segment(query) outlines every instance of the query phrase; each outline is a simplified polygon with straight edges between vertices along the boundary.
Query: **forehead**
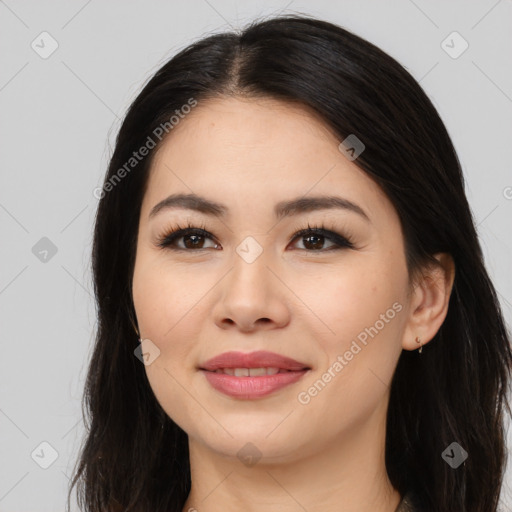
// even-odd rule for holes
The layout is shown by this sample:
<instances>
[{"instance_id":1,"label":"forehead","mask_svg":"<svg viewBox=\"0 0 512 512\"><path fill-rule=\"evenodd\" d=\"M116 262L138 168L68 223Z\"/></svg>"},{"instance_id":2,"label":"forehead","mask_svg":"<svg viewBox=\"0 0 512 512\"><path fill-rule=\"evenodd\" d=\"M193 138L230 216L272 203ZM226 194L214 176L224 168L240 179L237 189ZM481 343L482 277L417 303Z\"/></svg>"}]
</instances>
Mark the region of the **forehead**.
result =
<instances>
[{"instance_id":1,"label":"forehead","mask_svg":"<svg viewBox=\"0 0 512 512\"><path fill-rule=\"evenodd\" d=\"M174 127L157 152L152 164L143 209L147 210L170 193L193 193L215 199L222 203L231 202L234 208L253 207L264 202L276 203L290 197L338 193L350 200L357 200L368 211L378 215L385 213L393 214L393 208L380 188L353 162L348 160L338 148L341 141L325 122L312 110L300 105L269 99L218 98L201 102Z\"/></svg>"},{"instance_id":2,"label":"forehead","mask_svg":"<svg viewBox=\"0 0 512 512\"><path fill-rule=\"evenodd\" d=\"M288 148L297 150L300 144L296 141L300 140L308 144L302 149L308 149L322 141L326 144L337 144L337 136L315 111L308 107L297 103L279 101L271 98L261 98L253 99L228 97L230 98L217 98L199 101L197 106L177 125L173 129L164 143L162 149L172 145L171 139L179 137L181 143L192 144L198 135L202 136L201 143L209 150L208 139L215 143L223 142L223 147L217 147L216 155L223 150L227 153L230 149L234 151L242 145L245 149L252 148L256 151L263 147L267 149L278 148L282 151ZM278 156L270 153L269 158Z\"/></svg>"}]
</instances>

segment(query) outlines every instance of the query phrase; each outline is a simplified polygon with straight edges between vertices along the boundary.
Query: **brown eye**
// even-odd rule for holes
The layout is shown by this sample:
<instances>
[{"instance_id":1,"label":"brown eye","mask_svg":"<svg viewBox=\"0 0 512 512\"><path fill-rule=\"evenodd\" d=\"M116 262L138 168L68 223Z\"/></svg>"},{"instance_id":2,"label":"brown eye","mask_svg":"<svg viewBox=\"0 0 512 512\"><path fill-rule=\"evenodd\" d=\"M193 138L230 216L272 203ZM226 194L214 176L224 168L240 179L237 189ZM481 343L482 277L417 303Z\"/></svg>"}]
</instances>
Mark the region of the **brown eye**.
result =
<instances>
[{"instance_id":1,"label":"brown eye","mask_svg":"<svg viewBox=\"0 0 512 512\"><path fill-rule=\"evenodd\" d=\"M297 237L298 239L303 241L304 248L308 250L313 250L324 249L325 242L327 237L323 235L317 234L312 234L302 235L301 237Z\"/></svg>"},{"instance_id":2,"label":"brown eye","mask_svg":"<svg viewBox=\"0 0 512 512\"><path fill-rule=\"evenodd\" d=\"M180 229L167 235L157 243L159 247L175 250L199 250L209 248L204 246L205 242L205 239L209 239L213 240L209 233L202 229L194 228L190 228L186 229ZM175 245L178 240L183 239L183 246ZM214 248L218 247L218 243L214 243Z\"/></svg>"},{"instance_id":3,"label":"brown eye","mask_svg":"<svg viewBox=\"0 0 512 512\"><path fill-rule=\"evenodd\" d=\"M337 233L320 228L310 228L302 230L295 234L293 240L299 239L303 240L304 249L300 249L312 252L321 252L340 249L344 247L349 248L354 248L353 244L346 238ZM329 240L332 242L331 246L326 249L324 246L325 244L325 240Z\"/></svg>"}]
</instances>

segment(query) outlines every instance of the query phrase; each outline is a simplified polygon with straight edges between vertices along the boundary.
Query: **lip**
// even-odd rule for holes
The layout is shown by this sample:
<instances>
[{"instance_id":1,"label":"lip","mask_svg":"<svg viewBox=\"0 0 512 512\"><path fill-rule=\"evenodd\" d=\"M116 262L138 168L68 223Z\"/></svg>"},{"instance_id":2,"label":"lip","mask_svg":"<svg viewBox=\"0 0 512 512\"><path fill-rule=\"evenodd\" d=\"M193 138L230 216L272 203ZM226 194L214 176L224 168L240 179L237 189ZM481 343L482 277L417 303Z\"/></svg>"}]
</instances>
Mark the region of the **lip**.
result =
<instances>
[{"instance_id":1,"label":"lip","mask_svg":"<svg viewBox=\"0 0 512 512\"><path fill-rule=\"evenodd\" d=\"M308 365L300 362L293 359L276 353L265 351L259 351L247 353L231 351L223 353L207 361L200 366L200 369L212 372L218 369L225 368L247 368L276 367L285 370L297 371L309 369Z\"/></svg>"},{"instance_id":2,"label":"lip","mask_svg":"<svg viewBox=\"0 0 512 512\"><path fill-rule=\"evenodd\" d=\"M219 355L207 361L199 368L211 386L215 389L229 396L241 399L257 399L273 393L299 380L312 369L305 364L285 356L265 351L259 351L250 353L234 352L227 352ZM216 373L216 369L227 368L259 368L261 367L273 367L288 371L271 375L238 377L221 373Z\"/></svg>"},{"instance_id":3,"label":"lip","mask_svg":"<svg viewBox=\"0 0 512 512\"><path fill-rule=\"evenodd\" d=\"M272 375L249 377L237 377L226 374L213 372L205 370L201 370L212 387L217 390L229 396L236 398L249 400L264 397L298 381L307 373L311 370L308 369L297 371L289 371Z\"/></svg>"}]
</instances>

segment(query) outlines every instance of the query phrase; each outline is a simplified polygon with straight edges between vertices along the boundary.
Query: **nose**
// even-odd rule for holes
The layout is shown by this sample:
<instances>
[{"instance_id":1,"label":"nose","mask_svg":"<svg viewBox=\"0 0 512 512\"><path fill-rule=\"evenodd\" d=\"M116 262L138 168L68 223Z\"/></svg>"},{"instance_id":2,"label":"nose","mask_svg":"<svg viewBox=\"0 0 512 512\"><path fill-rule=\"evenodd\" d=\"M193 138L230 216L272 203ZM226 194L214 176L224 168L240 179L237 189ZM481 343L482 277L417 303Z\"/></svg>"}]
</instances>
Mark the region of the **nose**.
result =
<instances>
[{"instance_id":1,"label":"nose","mask_svg":"<svg viewBox=\"0 0 512 512\"><path fill-rule=\"evenodd\" d=\"M233 267L219 284L220 290L220 295L214 307L214 319L217 326L225 330L232 329L244 332L250 332L258 330L270 330L285 326L290 322L289 299L290 294L281 280L276 276L277 272L268 266L268 261L262 255L250 264L238 255L234 259Z\"/></svg>"}]
</instances>

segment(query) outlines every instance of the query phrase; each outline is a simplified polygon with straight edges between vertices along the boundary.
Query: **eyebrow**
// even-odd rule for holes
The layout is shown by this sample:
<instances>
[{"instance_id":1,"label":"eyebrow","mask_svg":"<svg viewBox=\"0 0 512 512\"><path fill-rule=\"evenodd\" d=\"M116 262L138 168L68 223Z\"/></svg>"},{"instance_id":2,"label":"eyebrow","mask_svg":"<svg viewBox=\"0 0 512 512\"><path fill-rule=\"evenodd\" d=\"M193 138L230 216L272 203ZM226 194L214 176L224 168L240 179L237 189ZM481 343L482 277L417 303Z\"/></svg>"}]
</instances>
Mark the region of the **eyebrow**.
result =
<instances>
[{"instance_id":1,"label":"eyebrow","mask_svg":"<svg viewBox=\"0 0 512 512\"><path fill-rule=\"evenodd\" d=\"M312 211L330 209L343 209L357 214L371 224L369 217L361 207L349 200L338 196L312 196L308 197L301 197L277 203L274 208L274 213L276 218L280 219L287 216L293 216ZM225 217L230 210L224 205L195 194L172 194L154 206L151 210L149 214L150 219L163 211L171 209L187 209L215 217Z\"/></svg>"}]
</instances>

